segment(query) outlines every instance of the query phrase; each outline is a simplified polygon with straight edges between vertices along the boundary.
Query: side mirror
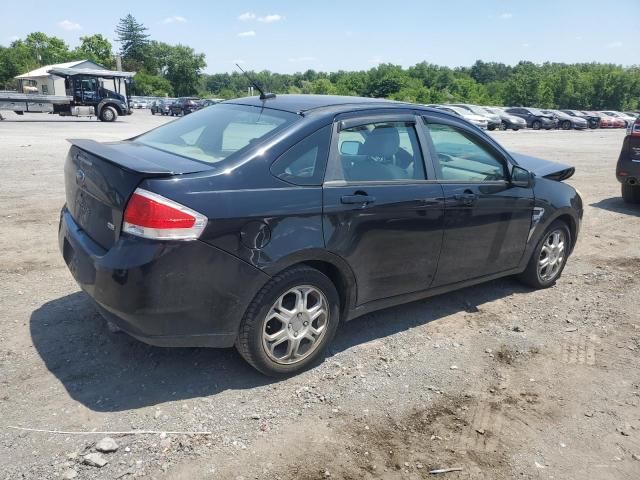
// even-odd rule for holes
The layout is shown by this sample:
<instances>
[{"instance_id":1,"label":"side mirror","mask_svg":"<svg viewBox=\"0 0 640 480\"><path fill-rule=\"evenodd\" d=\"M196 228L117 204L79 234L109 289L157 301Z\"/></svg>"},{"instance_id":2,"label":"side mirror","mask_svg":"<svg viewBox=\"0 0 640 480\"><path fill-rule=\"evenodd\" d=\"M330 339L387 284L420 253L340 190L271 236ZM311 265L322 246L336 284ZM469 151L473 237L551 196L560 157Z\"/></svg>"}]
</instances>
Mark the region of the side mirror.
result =
<instances>
[{"instance_id":1,"label":"side mirror","mask_svg":"<svg viewBox=\"0 0 640 480\"><path fill-rule=\"evenodd\" d=\"M362 143L357 141L352 141L346 140L341 143L340 148L340 154L350 156L358 155Z\"/></svg>"},{"instance_id":2,"label":"side mirror","mask_svg":"<svg viewBox=\"0 0 640 480\"><path fill-rule=\"evenodd\" d=\"M532 173L525 169L519 166L513 165L511 172L511 185L516 187L529 188L533 185L533 177Z\"/></svg>"}]
</instances>

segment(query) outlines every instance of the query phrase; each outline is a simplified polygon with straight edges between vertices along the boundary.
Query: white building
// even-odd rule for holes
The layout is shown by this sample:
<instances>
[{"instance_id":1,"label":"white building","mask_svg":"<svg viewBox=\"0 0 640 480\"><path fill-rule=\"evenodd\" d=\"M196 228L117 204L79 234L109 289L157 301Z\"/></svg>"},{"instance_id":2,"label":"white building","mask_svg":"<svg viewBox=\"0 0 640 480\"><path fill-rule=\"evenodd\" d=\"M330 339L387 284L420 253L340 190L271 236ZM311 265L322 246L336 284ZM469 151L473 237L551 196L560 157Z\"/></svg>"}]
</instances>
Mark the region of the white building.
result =
<instances>
[{"instance_id":1,"label":"white building","mask_svg":"<svg viewBox=\"0 0 640 480\"><path fill-rule=\"evenodd\" d=\"M49 74L47 71L53 68L79 68L104 69L104 67L88 60L76 61L44 66L16 77L18 81L18 91L23 92L24 87L37 87L38 93L52 95L65 95L65 85L64 78Z\"/></svg>"}]
</instances>

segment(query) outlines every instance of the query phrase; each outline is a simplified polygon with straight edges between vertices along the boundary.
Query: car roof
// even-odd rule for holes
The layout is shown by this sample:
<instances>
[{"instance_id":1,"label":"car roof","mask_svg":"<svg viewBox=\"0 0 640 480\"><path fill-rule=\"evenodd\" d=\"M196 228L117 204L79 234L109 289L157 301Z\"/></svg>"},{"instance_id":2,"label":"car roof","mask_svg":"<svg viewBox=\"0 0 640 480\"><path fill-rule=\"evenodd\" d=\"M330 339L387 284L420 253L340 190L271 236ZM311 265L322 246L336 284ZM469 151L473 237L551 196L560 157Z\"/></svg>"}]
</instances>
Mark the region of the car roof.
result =
<instances>
[{"instance_id":1,"label":"car roof","mask_svg":"<svg viewBox=\"0 0 640 480\"><path fill-rule=\"evenodd\" d=\"M278 95L274 98L263 100L256 96L228 100L222 103L236 104L263 107L286 111L301 114L316 110L325 110L333 114L369 108L415 108L427 110L434 110L421 105L394 101L383 99L349 96L327 95L306 95L302 94L298 95L284 94L286 95Z\"/></svg>"}]
</instances>

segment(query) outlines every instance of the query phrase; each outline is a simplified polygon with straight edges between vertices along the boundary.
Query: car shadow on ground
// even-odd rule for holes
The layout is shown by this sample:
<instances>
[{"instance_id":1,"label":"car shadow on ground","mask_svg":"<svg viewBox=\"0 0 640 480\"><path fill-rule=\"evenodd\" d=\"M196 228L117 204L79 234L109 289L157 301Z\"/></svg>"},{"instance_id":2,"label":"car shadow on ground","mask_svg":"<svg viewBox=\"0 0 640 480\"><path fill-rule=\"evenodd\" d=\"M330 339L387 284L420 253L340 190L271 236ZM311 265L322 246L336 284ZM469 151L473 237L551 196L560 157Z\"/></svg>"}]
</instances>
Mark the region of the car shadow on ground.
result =
<instances>
[{"instance_id":1,"label":"car shadow on ground","mask_svg":"<svg viewBox=\"0 0 640 480\"><path fill-rule=\"evenodd\" d=\"M635 216L640 216L640 204L636 205L625 203L621 197L610 197L612 198L603 199L597 202L590 204L591 208L592 207L598 208L618 213Z\"/></svg>"},{"instance_id":2,"label":"car shadow on ground","mask_svg":"<svg viewBox=\"0 0 640 480\"><path fill-rule=\"evenodd\" d=\"M159 348L144 344L122 333L109 333L105 322L84 293L78 292L46 303L32 313L30 321L31 336L35 347L49 371L57 377L72 398L94 411L115 412L155 405L167 402L214 395L226 390L249 389L277 382L258 373L244 361L234 349L176 348ZM329 350L330 357L351 347L416 327L464 310L474 311L477 305L516 293L528 290L513 279L501 279L489 283L366 315L343 325Z\"/></svg>"}]
</instances>

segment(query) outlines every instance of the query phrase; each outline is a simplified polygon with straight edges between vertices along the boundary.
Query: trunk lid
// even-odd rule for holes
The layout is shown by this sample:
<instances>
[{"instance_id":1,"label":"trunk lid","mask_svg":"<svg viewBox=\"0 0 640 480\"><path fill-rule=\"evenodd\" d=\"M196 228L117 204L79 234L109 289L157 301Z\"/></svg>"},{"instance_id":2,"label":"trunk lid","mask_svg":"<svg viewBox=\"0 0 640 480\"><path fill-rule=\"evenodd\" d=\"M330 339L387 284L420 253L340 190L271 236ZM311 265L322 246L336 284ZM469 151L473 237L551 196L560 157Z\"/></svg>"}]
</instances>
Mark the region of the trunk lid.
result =
<instances>
[{"instance_id":1,"label":"trunk lid","mask_svg":"<svg viewBox=\"0 0 640 480\"><path fill-rule=\"evenodd\" d=\"M100 143L90 140L69 140L72 145L67 156L64 169L65 173L66 204L67 208L78 225L98 244L105 249L110 249L119 237L125 208L128 200L137 186L145 179L200 172L210 170L211 166L133 142Z\"/></svg>"}]
</instances>

